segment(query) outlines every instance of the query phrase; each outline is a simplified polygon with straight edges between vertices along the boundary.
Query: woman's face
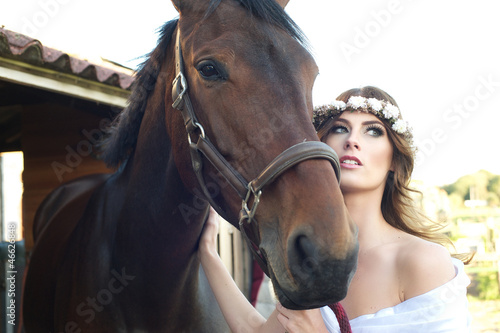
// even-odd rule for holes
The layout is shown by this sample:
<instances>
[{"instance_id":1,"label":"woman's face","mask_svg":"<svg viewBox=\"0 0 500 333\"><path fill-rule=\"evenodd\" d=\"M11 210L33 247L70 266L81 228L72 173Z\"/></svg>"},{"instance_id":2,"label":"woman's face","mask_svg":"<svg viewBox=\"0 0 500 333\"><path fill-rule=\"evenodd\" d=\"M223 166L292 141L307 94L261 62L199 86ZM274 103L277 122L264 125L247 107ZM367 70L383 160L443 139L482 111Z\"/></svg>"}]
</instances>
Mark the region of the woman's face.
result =
<instances>
[{"instance_id":1,"label":"woman's face","mask_svg":"<svg viewBox=\"0 0 500 333\"><path fill-rule=\"evenodd\" d=\"M385 128L380 119L373 115L365 112L355 112L346 111L341 114L339 118L335 121L327 137L326 143L334 149L339 157L341 168L341 181L340 185L341 189L344 194L355 191L363 191L380 189L383 194L383 191L388 173L392 168L392 162L393 148L388 136Z\"/></svg>"}]
</instances>

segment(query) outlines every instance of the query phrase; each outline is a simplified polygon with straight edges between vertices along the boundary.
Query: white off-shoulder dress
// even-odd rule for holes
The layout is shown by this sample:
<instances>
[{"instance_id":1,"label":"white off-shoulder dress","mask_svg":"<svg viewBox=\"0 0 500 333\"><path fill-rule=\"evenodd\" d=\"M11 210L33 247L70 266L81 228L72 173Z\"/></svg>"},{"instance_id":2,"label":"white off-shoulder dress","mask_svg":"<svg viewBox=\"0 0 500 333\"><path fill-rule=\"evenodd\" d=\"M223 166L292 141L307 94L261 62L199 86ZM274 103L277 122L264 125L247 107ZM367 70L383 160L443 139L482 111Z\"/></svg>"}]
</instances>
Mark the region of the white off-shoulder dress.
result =
<instances>
[{"instance_id":1,"label":"white off-shoulder dress","mask_svg":"<svg viewBox=\"0 0 500 333\"><path fill-rule=\"evenodd\" d=\"M442 332L471 332L471 318L468 308L468 303L466 295L466 289L470 281L464 270L464 265L460 260L452 258L456 273L455 278L441 286L421 295L414 297L394 306L380 310L373 314L362 315L349 321L353 333L418 333L423 332L427 333ZM320 309L327 328L332 333L340 332L340 328L334 313L329 307L325 306Z\"/></svg>"}]
</instances>

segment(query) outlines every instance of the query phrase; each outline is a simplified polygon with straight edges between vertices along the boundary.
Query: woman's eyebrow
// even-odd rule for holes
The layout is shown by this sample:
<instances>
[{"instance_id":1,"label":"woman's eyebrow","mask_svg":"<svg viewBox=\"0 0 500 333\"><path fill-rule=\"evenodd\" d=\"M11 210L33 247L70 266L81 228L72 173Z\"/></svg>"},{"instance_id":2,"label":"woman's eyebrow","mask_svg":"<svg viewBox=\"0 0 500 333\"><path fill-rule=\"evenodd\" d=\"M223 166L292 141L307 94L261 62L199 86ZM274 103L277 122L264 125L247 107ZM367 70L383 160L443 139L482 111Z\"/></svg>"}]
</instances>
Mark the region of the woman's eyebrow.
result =
<instances>
[{"instance_id":1,"label":"woman's eyebrow","mask_svg":"<svg viewBox=\"0 0 500 333\"><path fill-rule=\"evenodd\" d=\"M383 126L383 123L379 120L368 120L370 121L366 121L362 122L362 125L367 126L365 125L378 124ZM349 125L352 123L348 120L343 118L339 118L335 121L338 121Z\"/></svg>"},{"instance_id":2,"label":"woman's eyebrow","mask_svg":"<svg viewBox=\"0 0 500 333\"><path fill-rule=\"evenodd\" d=\"M347 124L351 124L350 123L347 119L341 118L337 118L336 121L342 122Z\"/></svg>"},{"instance_id":3,"label":"woman's eyebrow","mask_svg":"<svg viewBox=\"0 0 500 333\"><path fill-rule=\"evenodd\" d=\"M366 125L377 124L383 125L384 124L380 121L376 120L371 120L373 121L366 121L362 123L362 125Z\"/></svg>"}]
</instances>

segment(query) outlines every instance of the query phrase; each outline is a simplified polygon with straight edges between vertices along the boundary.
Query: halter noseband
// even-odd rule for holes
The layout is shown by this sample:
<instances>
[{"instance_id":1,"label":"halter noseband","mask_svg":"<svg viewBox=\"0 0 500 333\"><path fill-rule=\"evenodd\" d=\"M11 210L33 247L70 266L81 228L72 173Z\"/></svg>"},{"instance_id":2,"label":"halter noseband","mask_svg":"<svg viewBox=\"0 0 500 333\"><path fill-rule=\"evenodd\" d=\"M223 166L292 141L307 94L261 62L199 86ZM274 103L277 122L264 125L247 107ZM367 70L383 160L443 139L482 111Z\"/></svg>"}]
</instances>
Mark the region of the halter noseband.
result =
<instances>
[{"instance_id":1,"label":"halter noseband","mask_svg":"<svg viewBox=\"0 0 500 333\"><path fill-rule=\"evenodd\" d=\"M340 181L340 167L338 157L334 150L323 142L315 141L302 142L288 148L275 158L256 178L249 182L225 159L206 136L203 126L198 121L188 94L188 83L183 73L184 67L180 41L179 26L176 35L175 55L176 69L176 76L174 80L172 89L173 107L181 112L187 132L193 169L206 200L217 210L221 211L219 205L215 202L206 185L202 172L203 166L202 155L217 169L236 192L242 200L242 208L240 212L239 222L240 230L247 242L257 261L265 273L269 276L266 257L259 248L260 240L257 226L255 222L255 213L259 203L263 188L271 183L284 172L296 164L309 159L326 159L330 161L337 177ZM197 135L198 139L195 143L191 139ZM252 207L248 206L253 197ZM247 233L246 228L250 228L250 233Z\"/></svg>"}]
</instances>

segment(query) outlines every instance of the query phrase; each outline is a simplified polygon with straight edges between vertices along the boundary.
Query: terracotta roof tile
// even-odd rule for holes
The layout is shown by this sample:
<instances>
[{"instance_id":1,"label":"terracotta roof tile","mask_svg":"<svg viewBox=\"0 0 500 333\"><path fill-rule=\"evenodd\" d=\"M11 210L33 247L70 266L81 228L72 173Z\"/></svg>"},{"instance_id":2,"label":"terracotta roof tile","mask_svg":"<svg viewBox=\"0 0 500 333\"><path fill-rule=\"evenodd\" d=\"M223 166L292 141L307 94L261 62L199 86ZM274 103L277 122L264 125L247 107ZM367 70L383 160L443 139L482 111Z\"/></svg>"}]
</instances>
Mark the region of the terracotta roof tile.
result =
<instances>
[{"instance_id":1,"label":"terracotta roof tile","mask_svg":"<svg viewBox=\"0 0 500 333\"><path fill-rule=\"evenodd\" d=\"M134 79L131 70L123 68L123 71L116 69L107 68L106 66L95 64L85 60L49 47L43 46L41 42L28 36L2 28L0 28L0 56L28 63L37 66L48 68L56 71L74 75L90 80L117 87L124 89L129 90Z\"/></svg>"}]
</instances>

